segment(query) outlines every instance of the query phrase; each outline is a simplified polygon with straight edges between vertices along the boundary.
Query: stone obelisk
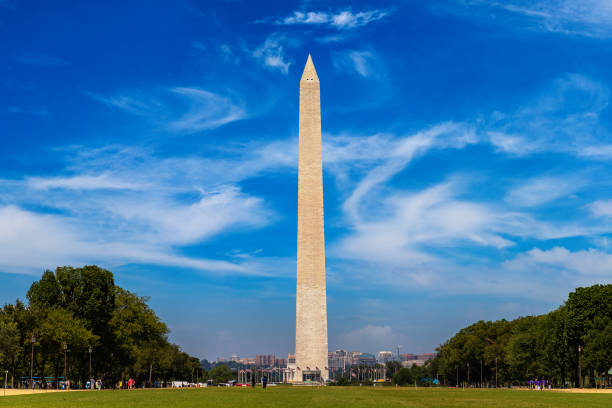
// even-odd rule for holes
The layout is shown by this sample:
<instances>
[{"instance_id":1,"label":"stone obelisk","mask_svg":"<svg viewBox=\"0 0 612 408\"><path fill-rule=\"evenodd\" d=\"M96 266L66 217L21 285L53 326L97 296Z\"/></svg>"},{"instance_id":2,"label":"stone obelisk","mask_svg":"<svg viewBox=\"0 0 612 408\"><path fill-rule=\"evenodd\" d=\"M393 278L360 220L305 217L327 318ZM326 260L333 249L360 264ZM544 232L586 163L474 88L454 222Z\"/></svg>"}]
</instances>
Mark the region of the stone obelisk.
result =
<instances>
[{"instance_id":1,"label":"stone obelisk","mask_svg":"<svg viewBox=\"0 0 612 408\"><path fill-rule=\"evenodd\" d=\"M322 165L320 84L311 56L309 54L300 83L299 128L299 155L297 281L296 306L296 340L295 359L296 369L295 382L301 382L325 380L329 379L328 361L326 290L324 232Z\"/></svg>"}]
</instances>

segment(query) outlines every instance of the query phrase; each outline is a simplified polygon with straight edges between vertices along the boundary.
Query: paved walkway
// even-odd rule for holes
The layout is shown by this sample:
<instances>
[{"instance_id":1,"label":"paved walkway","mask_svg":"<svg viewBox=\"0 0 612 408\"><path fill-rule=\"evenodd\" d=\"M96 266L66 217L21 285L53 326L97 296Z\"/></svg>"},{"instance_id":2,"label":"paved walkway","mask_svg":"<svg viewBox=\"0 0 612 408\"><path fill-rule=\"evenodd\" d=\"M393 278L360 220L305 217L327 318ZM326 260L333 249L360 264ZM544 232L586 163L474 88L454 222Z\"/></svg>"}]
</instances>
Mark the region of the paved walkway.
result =
<instances>
[{"instance_id":1,"label":"paved walkway","mask_svg":"<svg viewBox=\"0 0 612 408\"><path fill-rule=\"evenodd\" d=\"M3 388L0 388L0 397L5 396L3 395L10 396L14 395L33 394L41 394L53 392L65 392L67 391L61 390L43 390L35 389L37 390L23 389L8 389L4 390ZM68 391L72 393L73 390Z\"/></svg>"},{"instance_id":2,"label":"paved walkway","mask_svg":"<svg viewBox=\"0 0 612 408\"><path fill-rule=\"evenodd\" d=\"M552 391L560 392L575 393L588 393L607 394L612 394L612 389L608 388L609 389L591 389L593 388L585 389L574 388L570 389L553 389Z\"/></svg>"}]
</instances>

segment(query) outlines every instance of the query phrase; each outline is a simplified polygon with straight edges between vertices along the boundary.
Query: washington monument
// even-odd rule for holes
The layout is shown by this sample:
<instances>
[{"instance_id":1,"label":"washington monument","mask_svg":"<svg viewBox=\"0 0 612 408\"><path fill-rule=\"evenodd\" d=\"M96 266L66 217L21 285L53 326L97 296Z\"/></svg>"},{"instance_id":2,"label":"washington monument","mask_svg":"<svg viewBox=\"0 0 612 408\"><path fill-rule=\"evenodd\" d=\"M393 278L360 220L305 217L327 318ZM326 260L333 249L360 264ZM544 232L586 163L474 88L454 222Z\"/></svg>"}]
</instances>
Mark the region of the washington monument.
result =
<instances>
[{"instance_id":1,"label":"washington monument","mask_svg":"<svg viewBox=\"0 0 612 408\"><path fill-rule=\"evenodd\" d=\"M329 379L328 359L326 292L323 198L320 87L320 83L311 57L309 54L300 83L299 126L299 156L297 279L296 306L296 340L295 357L296 373L293 382L322 381Z\"/></svg>"}]
</instances>

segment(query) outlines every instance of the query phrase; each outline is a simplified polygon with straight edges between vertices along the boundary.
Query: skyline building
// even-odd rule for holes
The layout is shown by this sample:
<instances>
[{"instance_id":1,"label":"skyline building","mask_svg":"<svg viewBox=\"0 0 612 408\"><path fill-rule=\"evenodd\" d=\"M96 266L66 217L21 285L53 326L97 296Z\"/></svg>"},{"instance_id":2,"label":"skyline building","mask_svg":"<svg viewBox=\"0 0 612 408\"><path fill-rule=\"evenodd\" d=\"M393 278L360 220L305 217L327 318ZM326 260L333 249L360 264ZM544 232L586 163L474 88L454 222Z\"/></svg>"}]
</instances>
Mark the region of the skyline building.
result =
<instances>
[{"instance_id":1,"label":"skyline building","mask_svg":"<svg viewBox=\"0 0 612 408\"><path fill-rule=\"evenodd\" d=\"M275 365L275 359L276 361L275 355L269 354L265 355L256 355L255 358L255 364L260 367L271 367Z\"/></svg>"}]
</instances>

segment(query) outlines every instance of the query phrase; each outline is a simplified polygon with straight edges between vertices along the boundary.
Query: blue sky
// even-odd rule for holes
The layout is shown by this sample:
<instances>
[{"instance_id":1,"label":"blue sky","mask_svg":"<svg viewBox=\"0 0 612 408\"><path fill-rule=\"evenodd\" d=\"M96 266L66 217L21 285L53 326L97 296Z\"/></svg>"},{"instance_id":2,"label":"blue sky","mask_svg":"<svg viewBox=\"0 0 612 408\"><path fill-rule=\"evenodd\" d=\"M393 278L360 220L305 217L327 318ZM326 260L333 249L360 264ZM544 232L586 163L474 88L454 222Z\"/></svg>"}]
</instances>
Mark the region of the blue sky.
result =
<instances>
[{"instance_id":1,"label":"blue sky","mask_svg":"<svg viewBox=\"0 0 612 408\"><path fill-rule=\"evenodd\" d=\"M259 353L285 354L293 350L297 201L297 131L299 78L309 51L312 55L321 81L329 330L329 347L376 352L400 344L406 352L427 352L472 321L541 313L558 306L575 286L612 282L612 194L611 167L612 6L604 0L471 1L319 2L176 1L170 2L39 2L0 0L0 302L14 302L46 268L95 263L114 271L118 285L151 298L151 304L172 330L171 338L189 352L207 359Z\"/></svg>"}]
</instances>

